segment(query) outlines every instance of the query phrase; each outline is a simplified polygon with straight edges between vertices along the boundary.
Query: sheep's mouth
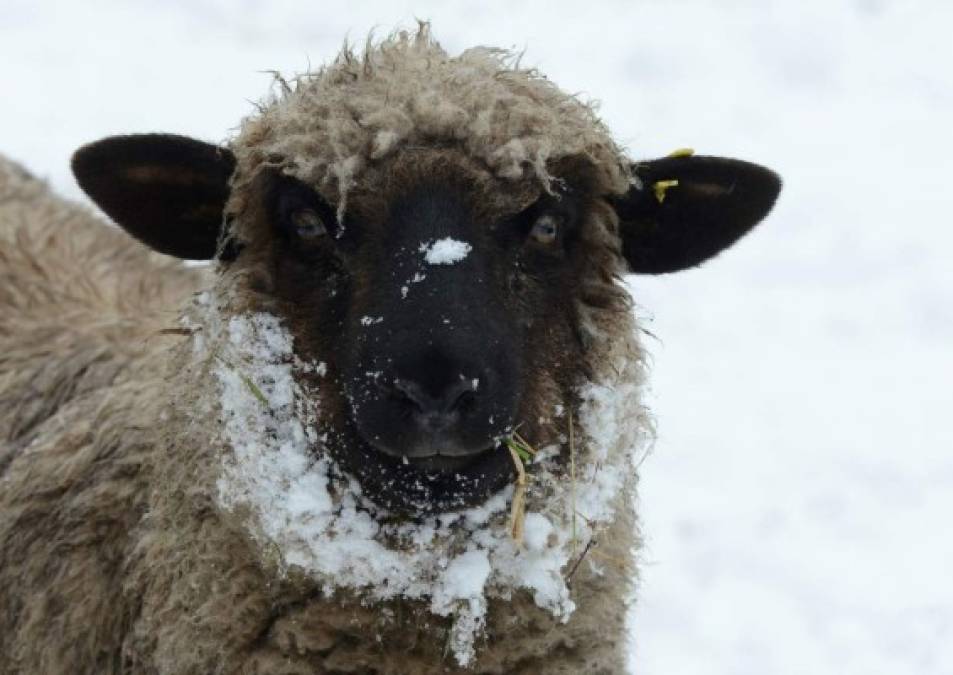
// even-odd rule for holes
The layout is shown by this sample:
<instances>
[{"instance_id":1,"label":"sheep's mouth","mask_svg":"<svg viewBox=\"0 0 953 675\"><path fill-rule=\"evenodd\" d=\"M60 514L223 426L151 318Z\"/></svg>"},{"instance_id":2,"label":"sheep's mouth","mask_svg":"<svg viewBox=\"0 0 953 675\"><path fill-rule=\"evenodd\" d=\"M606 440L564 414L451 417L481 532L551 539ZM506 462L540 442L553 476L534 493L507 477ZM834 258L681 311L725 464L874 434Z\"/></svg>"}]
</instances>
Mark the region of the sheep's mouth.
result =
<instances>
[{"instance_id":1,"label":"sheep's mouth","mask_svg":"<svg viewBox=\"0 0 953 675\"><path fill-rule=\"evenodd\" d=\"M425 472L435 472L454 473L465 470L469 467L485 459L487 455L501 449L502 444L496 444L488 447L481 451L465 455L451 455L438 452L431 455L410 457L406 456L401 458L404 463Z\"/></svg>"},{"instance_id":2,"label":"sheep's mouth","mask_svg":"<svg viewBox=\"0 0 953 675\"><path fill-rule=\"evenodd\" d=\"M328 447L344 469L355 476L360 484L364 495L385 509L410 515L445 512L480 505L514 479L514 468L508 451L502 443L495 443L478 452L460 456L438 453L415 457L397 456L384 452L355 433L348 444L342 437L331 438Z\"/></svg>"}]
</instances>

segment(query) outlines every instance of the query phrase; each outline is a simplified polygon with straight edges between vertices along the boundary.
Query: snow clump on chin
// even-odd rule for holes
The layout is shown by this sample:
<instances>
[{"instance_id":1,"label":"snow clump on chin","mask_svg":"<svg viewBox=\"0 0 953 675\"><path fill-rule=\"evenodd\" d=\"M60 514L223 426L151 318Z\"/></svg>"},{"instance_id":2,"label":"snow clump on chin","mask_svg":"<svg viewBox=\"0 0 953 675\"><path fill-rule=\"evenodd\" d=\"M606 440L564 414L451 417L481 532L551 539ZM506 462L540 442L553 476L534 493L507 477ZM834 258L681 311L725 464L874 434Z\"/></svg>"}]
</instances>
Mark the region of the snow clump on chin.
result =
<instances>
[{"instance_id":1,"label":"snow clump on chin","mask_svg":"<svg viewBox=\"0 0 953 675\"><path fill-rule=\"evenodd\" d=\"M627 411L640 400L639 373L622 366L620 381L606 384L590 383L581 388L574 482L567 481L558 446L543 447L527 470L541 498L528 499L523 542L517 543L511 536L509 505L514 491L511 484L477 507L425 517L414 523L390 523L387 512L367 498L357 481L339 468L327 452L317 429L322 392L305 389L294 375L324 372L324 363L305 363L295 356L292 336L278 318L266 313L248 313L223 320L210 316L206 343L220 344L214 372L218 380L225 437L230 447L222 456L217 498L220 508L233 513L247 513L246 523L264 561L276 565L281 575L296 567L313 578L327 590L350 589L370 601L403 598L427 601L432 613L453 618L449 648L463 667L475 657L475 642L484 628L489 598L509 598L516 589L529 590L536 605L566 622L575 608L565 578L586 543L615 517L633 457L645 440ZM613 450L621 437L628 441L621 451Z\"/></svg>"}]
</instances>

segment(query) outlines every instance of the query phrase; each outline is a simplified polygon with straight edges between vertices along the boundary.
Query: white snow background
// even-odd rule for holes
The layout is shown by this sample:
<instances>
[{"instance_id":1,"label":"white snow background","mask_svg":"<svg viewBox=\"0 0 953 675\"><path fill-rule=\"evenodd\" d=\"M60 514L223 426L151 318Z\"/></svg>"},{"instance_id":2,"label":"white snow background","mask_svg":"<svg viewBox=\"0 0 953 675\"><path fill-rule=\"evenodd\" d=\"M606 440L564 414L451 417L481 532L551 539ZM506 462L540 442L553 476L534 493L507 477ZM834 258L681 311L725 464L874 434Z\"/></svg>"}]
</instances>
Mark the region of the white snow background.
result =
<instances>
[{"instance_id":1,"label":"white snow background","mask_svg":"<svg viewBox=\"0 0 953 675\"><path fill-rule=\"evenodd\" d=\"M855 0L568 2L350 2L172 0L164 3L0 1L0 151L21 161L68 197L81 197L68 171L68 154L83 142L122 132L169 131L221 142L270 86L266 68L292 73L332 58L346 35L360 42L369 30L413 25L413 17L432 18L436 35L453 53L478 43L527 48L524 63L538 66L565 89L602 100L602 115L635 158L659 156L681 146L763 162L783 175L786 189L769 221L737 247L699 270L663 278L632 278L631 287L654 335L653 403L660 429L656 449L642 467L641 511L647 542L638 604L633 615L633 671L641 675L744 674L929 675L953 672L953 191L953 2Z\"/></svg>"}]
</instances>

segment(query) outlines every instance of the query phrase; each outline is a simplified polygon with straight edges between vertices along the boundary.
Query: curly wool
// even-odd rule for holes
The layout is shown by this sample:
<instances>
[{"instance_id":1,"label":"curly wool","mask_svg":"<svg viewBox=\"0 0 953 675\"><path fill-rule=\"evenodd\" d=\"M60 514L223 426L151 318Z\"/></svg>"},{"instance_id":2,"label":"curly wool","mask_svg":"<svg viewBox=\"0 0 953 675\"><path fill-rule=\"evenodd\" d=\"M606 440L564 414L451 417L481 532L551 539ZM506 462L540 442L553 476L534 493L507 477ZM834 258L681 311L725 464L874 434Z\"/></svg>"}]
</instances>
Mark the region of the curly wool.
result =
<instances>
[{"instance_id":1,"label":"curly wool","mask_svg":"<svg viewBox=\"0 0 953 675\"><path fill-rule=\"evenodd\" d=\"M246 119L231 146L238 160L237 185L252 178L262 166L274 166L305 182L333 192L343 214L348 191L356 185L365 169L407 147L453 145L486 167L490 173L504 180L537 179L548 192L556 179L548 169L553 162L566 157L586 157L603 175L599 178L611 193L625 193L630 183L628 163L593 107L564 92L535 70L520 68L518 55L506 50L478 47L451 58L431 36L429 25L424 22L416 33L398 32L376 45L369 40L360 58L347 45L331 65L293 79L292 84L278 78L282 90L263 105L259 115Z\"/></svg>"}]
</instances>

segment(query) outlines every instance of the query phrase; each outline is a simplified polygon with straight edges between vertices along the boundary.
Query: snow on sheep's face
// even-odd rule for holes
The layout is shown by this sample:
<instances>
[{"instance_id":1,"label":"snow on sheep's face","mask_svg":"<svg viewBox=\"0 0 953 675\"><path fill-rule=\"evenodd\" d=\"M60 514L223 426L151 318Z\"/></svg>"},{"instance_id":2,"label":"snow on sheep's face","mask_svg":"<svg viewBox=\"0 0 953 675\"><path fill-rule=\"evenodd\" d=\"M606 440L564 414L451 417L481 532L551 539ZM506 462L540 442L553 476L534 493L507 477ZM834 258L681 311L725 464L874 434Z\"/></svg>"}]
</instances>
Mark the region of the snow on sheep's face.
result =
<instances>
[{"instance_id":1,"label":"snow on sheep's face","mask_svg":"<svg viewBox=\"0 0 953 675\"><path fill-rule=\"evenodd\" d=\"M601 313L605 340L605 317L628 310L625 296L613 282L620 272L665 273L696 266L733 243L767 214L781 186L775 174L754 164L711 157L678 156L632 165L633 186L626 195L606 194L590 161L570 156L552 164L553 195L534 182L499 179L453 148L408 148L366 170L342 203L276 169L264 168L252 176L233 176L236 161L228 150L173 135L112 137L85 147L74 156L73 167L82 188L127 231L160 252L192 259L216 258L245 285L242 290L268 304L290 327L300 357L327 363L321 388L321 413L330 453L363 484L365 493L389 508L408 511L440 511L481 502L512 478L513 464L502 439L515 428L541 444L555 440L561 430L550 419L558 405L573 409L573 390L586 376L587 311Z\"/></svg>"}]
</instances>

